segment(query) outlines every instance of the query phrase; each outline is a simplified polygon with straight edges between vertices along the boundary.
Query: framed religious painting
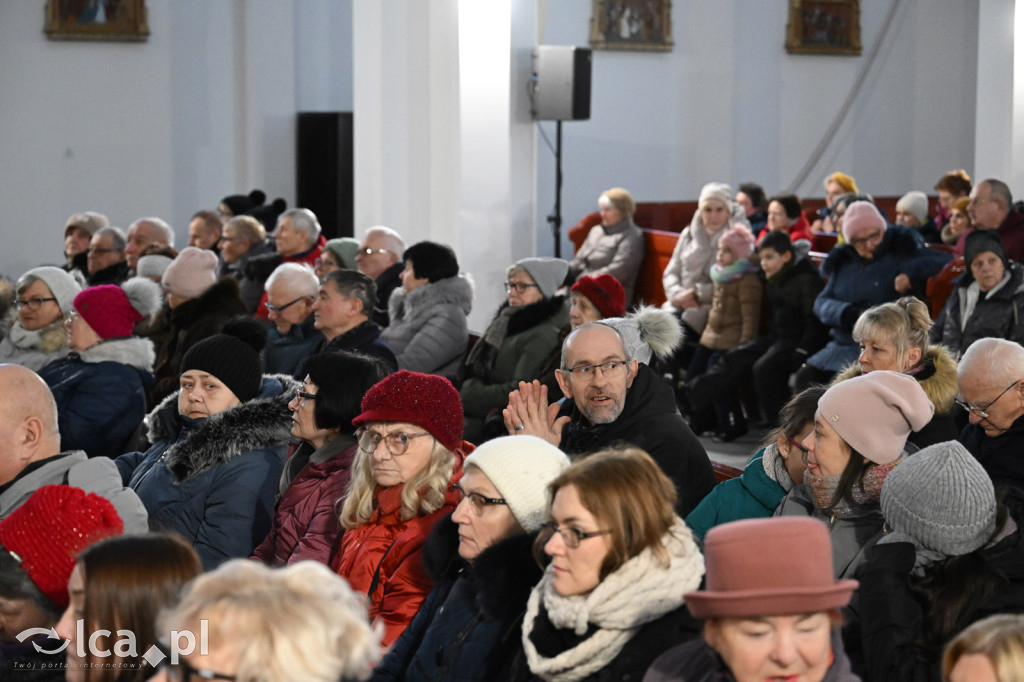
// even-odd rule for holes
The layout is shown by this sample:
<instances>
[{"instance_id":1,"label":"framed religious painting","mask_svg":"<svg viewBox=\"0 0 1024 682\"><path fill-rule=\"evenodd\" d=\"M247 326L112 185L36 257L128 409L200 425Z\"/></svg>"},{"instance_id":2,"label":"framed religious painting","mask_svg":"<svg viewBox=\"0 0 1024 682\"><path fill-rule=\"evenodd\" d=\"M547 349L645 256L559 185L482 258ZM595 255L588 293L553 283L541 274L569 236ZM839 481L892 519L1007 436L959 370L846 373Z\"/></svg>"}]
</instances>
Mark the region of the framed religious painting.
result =
<instances>
[{"instance_id":1,"label":"framed religious painting","mask_svg":"<svg viewBox=\"0 0 1024 682\"><path fill-rule=\"evenodd\" d=\"M145 41L149 34L147 23L145 0L48 0L45 11L46 15L44 31L50 40L124 41Z\"/></svg>"},{"instance_id":2,"label":"framed religious painting","mask_svg":"<svg viewBox=\"0 0 1024 682\"><path fill-rule=\"evenodd\" d=\"M859 8L859 0L790 0L786 45L787 52L797 54L859 55L862 51L860 37Z\"/></svg>"},{"instance_id":3,"label":"framed religious painting","mask_svg":"<svg viewBox=\"0 0 1024 682\"><path fill-rule=\"evenodd\" d=\"M673 45L671 30L671 0L593 0L590 43L593 48L614 50L669 51Z\"/></svg>"}]
</instances>

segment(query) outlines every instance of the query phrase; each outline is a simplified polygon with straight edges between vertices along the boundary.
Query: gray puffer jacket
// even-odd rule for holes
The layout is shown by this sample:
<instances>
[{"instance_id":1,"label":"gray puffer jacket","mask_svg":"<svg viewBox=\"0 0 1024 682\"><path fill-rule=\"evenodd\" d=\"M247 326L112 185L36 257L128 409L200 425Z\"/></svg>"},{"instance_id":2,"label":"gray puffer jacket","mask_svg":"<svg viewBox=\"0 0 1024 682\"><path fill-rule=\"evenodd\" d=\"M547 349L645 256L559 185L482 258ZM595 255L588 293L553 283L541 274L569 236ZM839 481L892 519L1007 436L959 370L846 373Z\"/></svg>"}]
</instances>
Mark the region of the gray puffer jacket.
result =
<instances>
[{"instance_id":1,"label":"gray puffer jacket","mask_svg":"<svg viewBox=\"0 0 1024 682\"><path fill-rule=\"evenodd\" d=\"M466 274L422 285L407 294L402 288L395 288L389 300L390 325L381 331L381 337L393 351L401 369L451 377L455 375L462 364L468 343L467 316L472 309L473 285Z\"/></svg>"}]
</instances>

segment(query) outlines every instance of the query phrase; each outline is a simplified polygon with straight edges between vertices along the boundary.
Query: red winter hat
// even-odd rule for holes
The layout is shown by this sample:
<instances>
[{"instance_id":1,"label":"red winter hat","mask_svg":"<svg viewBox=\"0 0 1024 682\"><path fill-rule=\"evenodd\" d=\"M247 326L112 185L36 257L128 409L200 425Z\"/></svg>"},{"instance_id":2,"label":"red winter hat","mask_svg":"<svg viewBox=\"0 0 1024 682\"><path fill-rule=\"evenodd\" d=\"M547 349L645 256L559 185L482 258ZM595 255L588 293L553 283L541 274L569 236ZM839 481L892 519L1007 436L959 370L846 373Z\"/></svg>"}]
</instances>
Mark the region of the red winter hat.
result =
<instances>
[{"instance_id":1,"label":"red winter hat","mask_svg":"<svg viewBox=\"0 0 1024 682\"><path fill-rule=\"evenodd\" d=\"M603 274L596 276L583 276L571 287L570 291L578 292L592 302L604 318L613 317L621 317L625 315L625 294L622 285L614 276L607 274Z\"/></svg>"},{"instance_id":2,"label":"red winter hat","mask_svg":"<svg viewBox=\"0 0 1024 682\"><path fill-rule=\"evenodd\" d=\"M161 299L160 286L144 277L136 277L128 280L120 286L112 285L101 285L85 289L76 295L73 301L74 308L96 333L104 340L131 336L136 323L159 310Z\"/></svg>"},{"instance_id":3,"label":"red winter hat","mask_svg":"<svg viewBox=\"0 0 1024 682\"><path fill-rule=\"evenodd\" d=\"M48 485L40 488L25 502L0 522L0 546L12 556L42 593L60 609L66 608L69 602L67 585L79 552L98 540L123 533L125 526L111 502L95 493L87 493L79 488L63 485Z\"/></svg>"},{"instance_id":4,"label":"red winter hat","mask_svg":"<svg viewBox=\"0 0 1024 682\"><path fill-rule=\"evenodd\" d=\"M463 426L463 410L459 394L450 381L443 377L404 370L400 370L377 383L366 393L361 404L362 412L352 422L356 427L369 422L406 422L422 427L449 450L455 450L461 441Z\"/></svg>"}]
</instances>

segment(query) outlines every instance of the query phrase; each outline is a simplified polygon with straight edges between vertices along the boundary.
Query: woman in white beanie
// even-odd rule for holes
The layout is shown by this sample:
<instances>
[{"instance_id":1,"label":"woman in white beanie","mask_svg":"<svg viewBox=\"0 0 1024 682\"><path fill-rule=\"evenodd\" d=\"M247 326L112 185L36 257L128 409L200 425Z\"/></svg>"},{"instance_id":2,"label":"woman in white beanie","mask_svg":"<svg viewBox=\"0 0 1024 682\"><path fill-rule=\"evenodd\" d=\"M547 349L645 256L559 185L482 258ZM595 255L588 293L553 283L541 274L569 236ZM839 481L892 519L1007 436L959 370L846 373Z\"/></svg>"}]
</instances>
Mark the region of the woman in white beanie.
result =
<instances>
[{"instance_id":1,"label":"woman in white beanie","mask_svg":"<svg viewBox=\"0 0 1024 682\"><path fill-rule=\"evenodd\" d=\"M68 333L64 325L64 317L71 311L74 297L82 288L80 284L72 275L57 267L44 266L29 270L20 277L15 286L17 316L12 319L6 335L0 343L0 363L15 364L37 371L50 362L69 354Z\"/></svg>"},{"instance_id":2,"label":"woman in white beanie","mask_svg":"<svg viewBox=\"0 0 1024 682\"><path fill-rule=\"evenodd\" d=\"M858 573L861 589L856 601L860 621L848 623L845 636L852 661L865 680L939 680L943 646L966 626L994 613L1024 613L1024 496L1016 488L998 492L979 462L956 440L933 445L915 454L889 476L882 489L881 508L889 532L868 553L867 560Z\"/></svg>"},{"instance_id":3,"label":"woman in white beanie","mask_svg":"<svg viewBox=\"0 0 1024 682\"><path fill-rule=\"evenodd\" d=\"M423 550L424 566L434 579L434 587L417 615L376 670L372 680L432 680L436 679L497 680L508 668L519 647L519 629L529 592L542 575L530 551L545 518L548 485L570 464L565 454L542 439L532 436L507 436L487 442L467 457L459 487L463 499L453 513L436 524Z\"/></svg>"},{"instance_id":4,"label":"woman in white beanie","mask_svg":"<svg viewBox=\"0 0 1024 682\"><path fill-rule=\"evenodd\" d=\"M882 485L886 478L907 456L906 443L909 434L924 427L932 418L934 407L917 381L908 375L881 370L832 385L819 400L813 430L803 441L807 465L803 484L793 487L776 510L776 515L815 517L829 525L832 540L833 564L837 578L852 577L856 569L864 560L864 548L881 536L883 523L879 502Z\"/></svg>"}]
</instances>

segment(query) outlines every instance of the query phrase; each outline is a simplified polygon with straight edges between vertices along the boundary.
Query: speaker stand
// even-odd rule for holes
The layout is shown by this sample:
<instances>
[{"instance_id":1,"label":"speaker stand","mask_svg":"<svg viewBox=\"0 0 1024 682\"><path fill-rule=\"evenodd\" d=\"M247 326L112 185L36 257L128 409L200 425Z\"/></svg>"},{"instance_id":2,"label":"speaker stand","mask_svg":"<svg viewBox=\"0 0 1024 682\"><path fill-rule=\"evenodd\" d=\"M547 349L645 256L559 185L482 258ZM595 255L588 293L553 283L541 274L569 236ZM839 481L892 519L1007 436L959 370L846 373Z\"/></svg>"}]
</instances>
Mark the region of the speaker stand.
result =
<instances>
[{"instance_id":1,"label":"speaker stand","mask_svg":"<svg viewBox=\"0 0 1024 682\"><path fill-rule=\"evenodd\" d=\"M554 238L554 254L556 258L561 258L561 239L560 232L562 223L561 206L562 171L562 120L556 120L556 151L555 156L556 162L555 185L555 201L553 212L547 216L547 220L551 226Z\"/></svg>"}]
</instances>

